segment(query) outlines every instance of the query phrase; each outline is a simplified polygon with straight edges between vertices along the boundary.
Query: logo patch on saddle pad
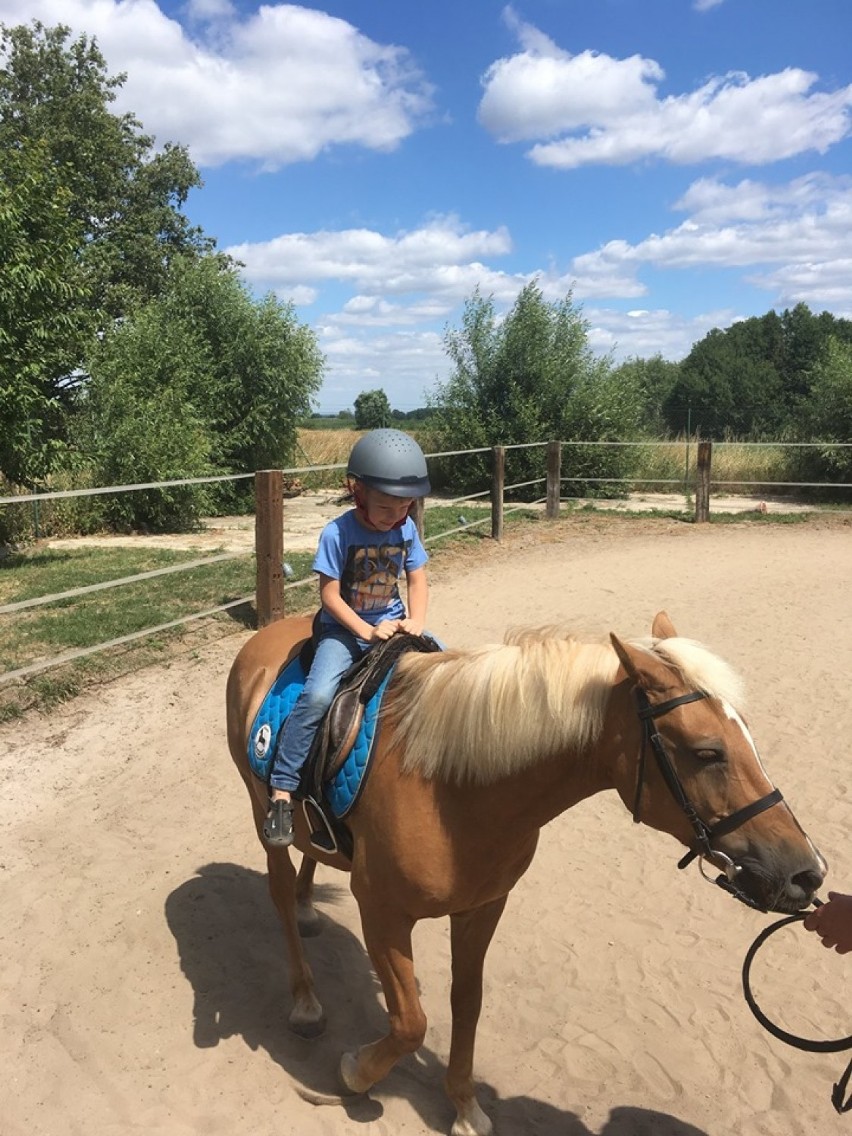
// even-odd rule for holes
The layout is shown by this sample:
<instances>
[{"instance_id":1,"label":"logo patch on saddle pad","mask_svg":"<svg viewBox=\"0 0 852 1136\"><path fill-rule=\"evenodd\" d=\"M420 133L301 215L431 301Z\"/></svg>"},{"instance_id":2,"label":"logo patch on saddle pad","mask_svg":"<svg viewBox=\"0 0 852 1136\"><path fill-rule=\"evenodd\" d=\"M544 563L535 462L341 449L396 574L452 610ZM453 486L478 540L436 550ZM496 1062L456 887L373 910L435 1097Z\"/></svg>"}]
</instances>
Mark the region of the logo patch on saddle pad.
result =
<instances>
[{"instance_id":1,"label":"logo patch on saddle pad","mask_svg":"<svg viewBox=\"0 0 852 1136\"><path fill-rule=\"evenodd\" d=\"M268 782L280 730L304 687L306 674L297 656L285 668L274 682L257 713L248 738L248 757L251 771L264 782ZM355 741L345 761L334 777L324 787L325 797L335 817L342 818L352 807L357 797L368 764L377 727L380 706L388 682L393 672L392 667L364 708L362 721Z\"/></svg>"}]
</instances>

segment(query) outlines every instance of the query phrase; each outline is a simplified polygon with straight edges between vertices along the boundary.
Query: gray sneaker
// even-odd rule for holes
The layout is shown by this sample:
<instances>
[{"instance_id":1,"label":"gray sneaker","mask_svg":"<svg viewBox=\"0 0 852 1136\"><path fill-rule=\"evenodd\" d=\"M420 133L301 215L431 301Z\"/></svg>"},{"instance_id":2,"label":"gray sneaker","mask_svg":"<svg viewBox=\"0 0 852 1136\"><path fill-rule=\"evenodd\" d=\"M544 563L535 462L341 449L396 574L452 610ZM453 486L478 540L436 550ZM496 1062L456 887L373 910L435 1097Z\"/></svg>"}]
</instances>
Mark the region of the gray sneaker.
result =
<instances>
[{"instance_id":1,"label":"gray sneaker","mask_svg":"<svg viewBox=\"0 0 852 1136\"><path fill-rule=\"evenodd\" d=\"M263 827L263 835L268 844L275 846L291 846L294 841L293 818L293 802L282 799L269 801L269 809Z\"/></svg>"}]
</instances>

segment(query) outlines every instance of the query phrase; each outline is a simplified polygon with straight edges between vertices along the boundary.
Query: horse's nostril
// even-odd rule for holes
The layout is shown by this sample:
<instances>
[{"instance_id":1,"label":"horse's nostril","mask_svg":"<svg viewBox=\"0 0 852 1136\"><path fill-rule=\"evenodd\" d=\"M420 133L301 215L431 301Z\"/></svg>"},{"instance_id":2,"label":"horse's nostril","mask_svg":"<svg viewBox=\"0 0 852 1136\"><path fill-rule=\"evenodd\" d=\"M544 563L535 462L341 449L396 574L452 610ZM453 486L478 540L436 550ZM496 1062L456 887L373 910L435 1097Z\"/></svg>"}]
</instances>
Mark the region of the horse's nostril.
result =
<instances>
[{"instance_id":1,"label":"horse's nostril","mask_svg":"<svg viewBox=\"0 0 852 1136\"><path fill-rule=\"evenodd\" d=\"M804 894L811 895L817 891L823 881L823 875L817 870L808 869L794 874L791 878L791 884L801 889Z\"/></svg>"}]
</instances>

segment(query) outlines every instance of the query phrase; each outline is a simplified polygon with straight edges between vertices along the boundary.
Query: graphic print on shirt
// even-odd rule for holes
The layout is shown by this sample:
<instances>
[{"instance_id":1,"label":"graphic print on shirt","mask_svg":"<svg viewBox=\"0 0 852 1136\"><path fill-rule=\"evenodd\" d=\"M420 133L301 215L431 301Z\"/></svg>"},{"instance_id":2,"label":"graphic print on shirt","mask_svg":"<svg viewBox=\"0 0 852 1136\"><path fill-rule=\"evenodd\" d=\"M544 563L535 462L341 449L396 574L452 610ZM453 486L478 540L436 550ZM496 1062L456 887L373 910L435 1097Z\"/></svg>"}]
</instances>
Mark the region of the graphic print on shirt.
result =
<instances>
[{"instance_id":1,"label":"graphic print on shirt","mask_svg":"<svg viewBox=\"0 0 852 1136\"><path fill-rule=\"evenodd\" d=\"M348 605L358 612L369 612L389 608L398 595L398 583L411 543L410 539L399 543L352 547L347 552L346 561L340 582L341 594Z\"/></svg>"}]
</instances>

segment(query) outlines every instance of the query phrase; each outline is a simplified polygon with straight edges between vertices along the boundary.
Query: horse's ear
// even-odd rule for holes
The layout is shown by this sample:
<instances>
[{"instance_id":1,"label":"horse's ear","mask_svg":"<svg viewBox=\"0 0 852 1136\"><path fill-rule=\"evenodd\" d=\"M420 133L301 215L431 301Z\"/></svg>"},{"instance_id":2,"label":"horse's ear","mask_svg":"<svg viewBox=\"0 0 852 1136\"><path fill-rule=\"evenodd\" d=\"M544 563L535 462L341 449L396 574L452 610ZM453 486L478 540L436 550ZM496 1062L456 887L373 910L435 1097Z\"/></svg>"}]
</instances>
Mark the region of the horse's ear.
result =
<instances>
[{"instance_id":1,"label":"horse's ear","mask_svg":"<svg viewBox=\"0 0 852 1136\"><path fill-rule=\"evenodd\" d=\"M652 626L652 637L659 639L673 638L677 637L677 632L666 611L659 611L654 619Z\"/></svg>"},{"instance_id":2,"label":"horse's ear","mask_svg":"<svg viewBox=\"0 0 852 1136\"><path fill-rule=\"evenodd\" d=\"M614 633L610 633L610 639L623 668L631 679L645 690L662 692L670 689L673 683L673 670L652 652L622 641Z\"/></svg>"}]
</instances>

